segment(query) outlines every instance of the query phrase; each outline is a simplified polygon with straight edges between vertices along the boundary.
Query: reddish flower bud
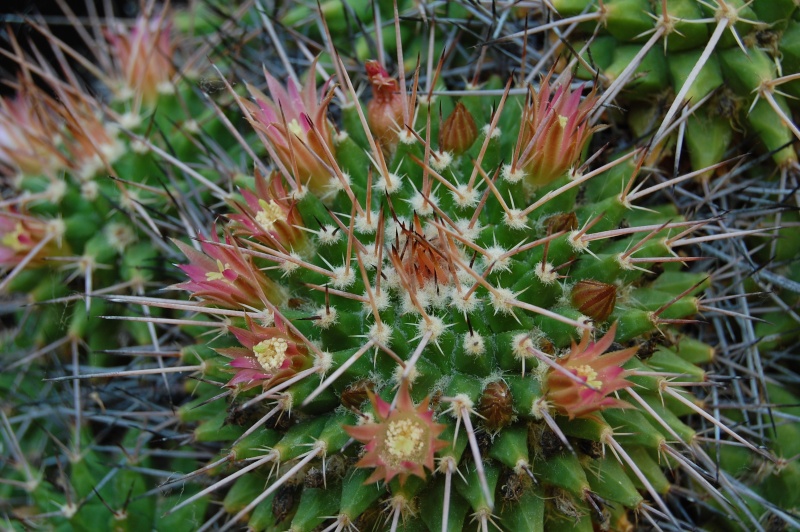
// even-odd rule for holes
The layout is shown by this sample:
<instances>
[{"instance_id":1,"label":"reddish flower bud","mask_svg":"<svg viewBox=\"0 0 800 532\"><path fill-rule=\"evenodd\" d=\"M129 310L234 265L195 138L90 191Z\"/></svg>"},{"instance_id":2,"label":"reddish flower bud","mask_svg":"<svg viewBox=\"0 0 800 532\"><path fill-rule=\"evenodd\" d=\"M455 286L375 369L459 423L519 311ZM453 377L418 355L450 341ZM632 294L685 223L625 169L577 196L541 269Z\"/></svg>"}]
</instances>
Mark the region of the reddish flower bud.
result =
<instances>
[{"instance_id":1,"label":"reddish flower bud","mask_svg":"<svg viewBox=\"0 0 800 532\"><path fill-rule=\"evenodd\" d=\"M454 110L446 120L442 123L439 133L439 149L442 151L448 151L458 156L470 148L477 138L478 134L478 130L474 120L471 114L461 102L458 102Z\"/></svg>"},{"instance_id":2,"label":"reddish flower bud","mask_svg":"<svg viewBox=\"0 0 800 532\"><path fill-rule=\"evenodd\" d=\"M368 79L372 87L372 93L373 97L367 105L367 117L372 133L376 136L384 151L390 153L394 152L399 139L398 135L404 126L403 96L397 80L389 75L387 71L376 61L372 60L366 62L365 67Z\"/></svg>"},{"instance_id":3,"label":"reddish flower bud","mask_svg":"<svg viewBox=\"0 0 800 532\"><path fill-rule=\"evenodd\" d=\"M614 309L617 296L616 286L589 279L577 282L573 287L571 293L571 299L572 303L579 311L597 321L603 322L610 316Z\"/></svg>"},{"instance_id":4,"label":"reddish flower bud","mask_svg":"<svg viewBox=\"0 0 800 532\"><path fill-rule=\"evenodd\" d=\"M286 89L270 74L266 74L267 82L272 99L268 97L256 88L248 85L248 89L256 103L244 102L253 117L252 123L256 130L262 132L277 157L283 165L293 176L298 186L307 185L314 195L322 195L332 175L327 162L335 152L331 134L331 126L327 118L327 108L333 96L332 90L320 99L316 91L314 63L309 70L309 78L305 87L299 87L290 79Z\"/></svg>"},{"instance_id":5,"label":"reddish flower bud","mask_svg":"<svg viewBox=\"0 0 800 532\"><path fill-rule=\"evenodd\" d=\"M120 25L105 33L115 64L119 86L115 87L118 97L138 95L146 105L154 103L160 93L170 93L174 90L171 79L175 72L172 62L176 47L170 36L172 24L171 19L166 12L162 12L150 18L139 16L134 26L130 28Z\"/></svg>"},{"instance_id":6,"label":"reddish flower bud","mask_svg":"<svg viewBox=\"0 0 800 532\"><path fill-rule=\"evenodd\" d=\"M581 100L581 90L571 91L569 87L569 80L559 86L554 95L550 95L552 91L548 78L542 82L539 92L531 91L529 102L523 110L520 132L517 143L518 158L512 166L512 170L522 169L525 173L525 182L529 187L538 188L546 185L565 174L578 159L591 134L598 128L589 126L589 116L597 100L594 89L586 99Z\"/></svg>"},{"instance_id":7,"label":"reddish flower bud","mask_svg":"<svg viewBox=\"0 0 800 532\"><path fill-rule=\"evenodd\" d=\"M551 216L546 219L544 223L547 230L548 235L564 231L572 231L578 228L578 220L576 215L573 211L569 213L564 213Z\"/></svg>"}]
</instances>

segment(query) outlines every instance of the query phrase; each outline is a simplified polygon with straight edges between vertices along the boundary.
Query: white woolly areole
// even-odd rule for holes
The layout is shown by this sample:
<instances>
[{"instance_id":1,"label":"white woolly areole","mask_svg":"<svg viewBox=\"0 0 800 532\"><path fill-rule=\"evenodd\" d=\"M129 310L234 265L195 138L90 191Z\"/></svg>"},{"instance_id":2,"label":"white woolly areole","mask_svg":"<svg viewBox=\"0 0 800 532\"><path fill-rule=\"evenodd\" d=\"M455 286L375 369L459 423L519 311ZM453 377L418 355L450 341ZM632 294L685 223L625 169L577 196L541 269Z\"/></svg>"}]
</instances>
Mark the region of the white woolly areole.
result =
<instances>
[{"instance_id":1,"label":"white woolly areole","mask_svg":"<svg viewBox=\"0 0 800 532\"><path fill-rule=\"evenodd\" d=\"M416 192L408 201L412 208L418 215L423 216L431 215L434 211L432 204L438 206L438 200L432 192L427 198L419 192Z\"/></svg>"},{"instance_id":2,"label":"white woolly areole","mask_svg":"<svg viewBox=\"0 0 800 532\"><path fill-rule=\"evenodd\" d=\"M535 347L533 341L528 333L523 333L516 335L512 338L511 345L512 352L515 358L523 360L534 357L530 350Z\"/></svg>"},{"instance_id":3,"label":"white woolly areole","mask_svg":"<svg viewBox=\"0 0 800 532\"><path fill-rule=\"evenodd\" d=\"M183 130L189 133L195 134L200 132L200 126L198 122L193 119L188 119L183 124Z\"/></svg>"},{"instance_id":4,"label":"white woolly areole","mask_svg":"<svg viewBox=\"0 0 800 532\"><path fill-rule=\"evenodd\" d=\"M465 300L464 296L471 287L462 285L461 287L462 291L460 294L455 287L452 287L451 292L451 305L463 314L470 314L477 309L481 299L477 297L475 291L472 291Z\"/></svg>"},{"instance_id":5,"label":"white woolly areole","mask_svg":"<svg viewBox=\"0 0 800 532\"><path fill-rule=\"evenodd\" d=\"M428 320L422 319L417 325L418 332L420 336L430 333L430 342L436 342L447 327L442 320L442 319L436 316L429 316Z\"/></svg>"},{"instance_id":6,"label":"white woolly areole","mask_svg":"<svg viewBox=\"0 0 800 532\"><path fill-rule=\"evenodd\" d=\"M559 277L552 264L548 262L540 262L535 265L534 270L535 274L544 285L549 285L556 281Z\"/></svg>"},{"instance_id":7,"label":"white woolly areole","mask_svg":"<svg viewBox=\"0 0 800 532\"><path fill-rule=\"evenodd\" d=\"M512 165L508 164L503 166L501 173L502 178L510 183L516 183L520 181L526 174L521 168L513 169Z\"/></svg>"},{"instance_id":8,"label":"white woolly areole","mask_svg":"<svg viewBox=\"0 0 800 532\"><path fill-rule=\"evenodd\" d=\"M299 268L299 263L294 261L284 260L280 265L280 269L284 272L284 276L290 274ZM292 252L288 255L298 261L302 260L300 256L296 252Z\"/></svg>"},{"instance_id":9,"label":"white woolly areole","mask_svg":"<svg viewBox=\"0 0 800 532\"><path fill-rule=\"evenodd\" d=\"M162 81L157 84L156 89L159 94L164 95L170 95L176 93L176 88L174 84L170 81Z\"/></svg>"},{"instance_id":10,"label":"white woolly areole","mask_svg":"<svg viewBox=\"0 0 800 532\"><path fill-rule=\"evenodd\" d=\"M470 242L474 242L478 237L482 231L482 227L478 221L470 228L471 219L458 218L455 222L456 227L463 238Z\"/></svg>"},{"instance_id":11,"label":"white woolly areole","mask_svg":"<svg viewBox=\"0 0 800 532\"><path fill-rule=\"evenodd\" d=\"M499 138L501 134L501 131L499 127L491 128L491 124L485 124L481 130L484 136L488 136L493 139L494 138Z\"/></svg>"},{"instance_id":12,"label":"white woolly areole","mask_svg":"<svg viewBox=\"0 0 800 532\"><path fill-rule=\"evenodd\" d=\"M45 192L45 196L46 200L52 203L56 204L60 203L64 196L65 195L67 186L65 180L54 180L49 183ZM23 198L25 194L27 193L23 193Z\"/></svg>"},{"instance_id":13,"label":"white woolly areole","mask_svg":"<svg viewBox=\"0 0 800 532\"><path fill-rule=\"evenodd\" d=\"M345 131L344 130L340 130L335 133L332 138L333 143L338 146L338 145L342 143L348 138L349 138L349 134Z\"/></svg>"},{"instance_id":14,"label":"white woolly areole","mask_svg":"<svg viewBox=\"0 0 800 532\"><path fill-rule=\"evenodd\" d=\"M147 154L150 150L150 146L145 141L136 139L130 143L130 149L134 152L140 154Z\"/></svg>"},{"instance_id":15,"label":"white woolly areole","mask_svg":"<svg viewBox=\"0 0 800 532\"><path fill-rule=\"evenodd\" d=\"M361 254L361 262L365 268L376 268L378 264L378 250L376 247L375 243L365 244L365 252Z\"/></svg>"},{"instance_id":16,"label":"white woolly areole","mask_svg":"<svg viewBox=\"0 0 800 532\"><path fill-rule=\"evenodd\" d=\"M577 252L583 252L587 250L589 245L588 241L583 240L583 235L577 230L573 230L575 231L570 232L567 240L573 250Z\"/></svg>"},{"instance_id":17,"label":"white woolly areole","mask_svg":"<svg viewBox=\"0 0 800 532\"><path fill-rule=\"evenodd\" d=\"M141 117L136 113L128 111L120 116L119 124L122 128L129 129L133 129L137 127L141 124Z\"/></svg>"},{"instance_id":18,"label":"white woolly areole","mask_svg":"<svg viewBox=\"0 0 800 532\"><path fill-rule=\"evenodd\" d=\"M401 177L393 173L389 173L389 182L387 183L386 177L382 175L380 177L374 186L375 189L386 194L392 194L397 191L402 187L402 181Z\"/></svg>"},{"instance_id":19,"label":"white woolly areole","mask_svg":"<svg viewBox=\"0 0 800 532\"><path fill-rule=\"evenodd\" d=\"M394 241L396 234L402 238L403 231L403 227L409 227L409 222L405 217L400 216L394 217L386 221L385 241Z\"/></svg>"},{"instance_id":20,"label":"white woolly areole","mask_svg":"<svg viewBox=\"0 0 800 532\"><path fill-rule=\"evenodd\" d=\"M333 359L331 353L326 351L321 353L321 356L317 356L314 361L313 367L318 370L317 372L324 375L330 370L333 364Z\"/></svg>"},{"instance_id":21,"label":"white woolly areole","mask_svg":"<svg viewBox=\"0 0 800 532\"><path fill-rule=\"evenodd\" d=\"M617 254L616 259L618 263L622 269L630 271L635 269L634 265L630 259L630 256L626 256L623 253Z\"/></svg>"},{"instance_id":22,"label":"white woolly areole","mask_svg":"<svg viewBox=\"0 0 800 532\"><path fill-rule=\"evenodd\" d=\"M331 285L335 288L339 289L346 288L353 284L355 277L354 268L350 267L348 271L344 265L332 269L334 275L331 279Z\"/></svg>"},{"instance_id":23,"label":"white woolly areole","mask_svg":"<svg viewBox=\"0 0 800 532\"><path fill-rule=\"evenodd\" d=\"M373 290L372 294L374 302L375 308L379 311L385 310L389 306L390 300L387 290L383 289L380 293L377 293ZM364 296L367 300L363 302L366 310L372 310L372 303L369 298L369 294L365 292Z\"/></svg>"},{"instance_id":24,"label":"white woolly areole","mask_svg":"<svg viewBox=\"0 0 800 532\"><path fill-rule=\"evenodd\" d=\"M463 343L463 348L466 354L473 356L482 356L485 352L485 342L483 336L474 332L472 333L467 333L464 338Z\"/></svg>"},{"instance_id":25,"label":"white woolly areole","mask_svg":"<svg viewBox=\"0 0 800 532\"><path fill-rule=\"evenodd\" d=\"M400 283L400 278L396 271L393 267L386 267L381 270L384 277L382 282L382 286L386 289L397 289L401 286Z\"/></svg>"},{"instance_id":26,"label":"white woolly areole","mask_svg":"<svg viewBox=\"0 0 800 532\"><path fill-rule=\"evenodd\" d=\"M414 301L406 290L401 293L401 314L420 314L420 307L425 308L429 307L429 299L428 294L421 290L417 290L414 295L419 307L413 303Z\"/></svg>"},{"instance_id":27,"label":"white woolly areole","mask_svg":"<svg viewBox=\"0 0 800 532\"><path fill-rule=\"evenodd\" d=\"M338 316L337 310L332 306L327 307L323 306L316 311L316 316L320 319L313 320L314 324L321 329L326 329L336 324Z\"/></svg>"},{"instance_id":28,"label":"white woolly areole","mask_svg":"<svg viewBox=\"0 0 800 532\"><path fill-rule=\"evenodd\" d=\"M342 237L342 232L337 230L338 227L328 224L324 224L317 233L318 241L319 244L325 246L334 244L339 241Z\"/></svg>"},{"instance_id":29,"label":"white woolly areole","mask_svg":"<svg viewBox=\"0 0 800 532\"><path fill-rule=\"evenodd\" d=\"M351 182L350 175L342 171L341 178L332 175L325 185L325 191L323 194L323 199L332 198L349 186Z\"/></svg>"},{"instance_id":30,"label":"white woolly areole","mask_svg":"<svg viewBox=\"0 0 800 532\"><path fill-rule=\"evenodd\" d=\"M494 271L508 271L510 267L509 265L510 257L502 257L508 251L500 246L494 245L485 249L485 253L482 257L482 261L485 267L489 267L491 264Z\"/></svg>"},{"instance_id":31,"label":"white woolly areole","mask_svg":"<svg viewBox=\"0 0 800 532\"><path fill-rule=\"evenodd\" d=\"M465 394L461 393L462 394L458 394L452 398L450 412L453 417L460 418L462 409L466 409L468 411L472 410L474 406L474 402Z\"/></svg>"},{"instance_id":32,"label":"white woolly areole","mask_svg":"<svg viewBox=\"0 0 800 532\"><path fill-rule=\"evenodd\" d=\"M289 198L297 201L301 201L305 197L308 192L308 187L304 185L300 185L300 187L294 190L289 193Z\"/></svg>"},{"instance_id":33,"label":"white woolly areole","mask_svg":"<svg viewBox=\"0 0 800 532\"><path fill-rule=\"evenodd\" d=\"M503 220L506 225L512 229L522 230L528 228L527 221L527 215L523 215L522 211L518 209L510 209L509 212L504 212Z\"/></svg>"},{"instance_id":34,"label":"white woolly areole","mask_svg":"<svg viewBox=\"0 0 800 532\"><path fill-rule=\"evenodd\" d=\"M425 291L428 296L430 306L435 309L445 309L448 305L450 298L450 293L446 286L443 286L440 281L438 288L434 282L428 282L424 288Z\"/></svg>"},{"instance_id":35,"label":"white woolly areole","mask_svg":"<svg viewBox=\"0 0 800 532\"><path fill-rule=\"evenodd\" d=\"M593 324L593 320L589 317L584 315L580 315L576 321L581 324L590 326L592 330L594 329ZM582 327L576 327L576 331L579 337L583 335L586 330Z\"/></svg>"},{"instance_id":36,"label":"white woolly areole","mask_svg":"<svg viewBox=\"0 0 800 532\"><path fill-rule=\"evenodd\" d=\"M388 346L390 342L392 333L392 328L384 323L376 323L371 326L368 334L368 338L384 346Z\"/></svg>"},{"instance_id":37,"label":"white woolly areole","mask_svg":"<svg viewBox=\"0 0 800 532\"><path fill-rule=\"evenodd\" d=\"M513 310L513 306L510 303L515 297L511 290L504 288L497 288L492 292L490 292L490 301L496 312L500 312L502 314L512 314Z\"/></svg>"},{"instance_id":38,"label":"white woolly areole","mask_svg":"<svg viewBox=\"0 0 800 532\"><path fill-rule=\"evenodd\" d=\"M378 227L379 213L371 211L368 221L366 214L357 214L355 220L355 230L360 233L365 234L371 234L375 233Z\"/></svg>"},{"instance_id":39,"label":"white woolly areole","mask_svg":"<svg viewBox=\"0 0 800 532\"><path fill-rule=\"evenodd\" d=\"M406 129L404 129L398 133L398 139L400 143L407 145L411 145L417 142L416 136Z\"/></svg>"},{"instance_id":40,"label":"white woolly areole","mask_svg":"<svg viewBox=\"0 0 800 532\"><path fill-rule=\"evenodd\" d=\"M434 151L429 161L430 165L435 171L440 172L447 168L452 162L453 158L451 154L446 151L442 152L437 150L438 151Z\"/></svg>"},{"instance_id":41,"label":"white woolly areole","mask_svg":"<svg viewBox=\"0 0 800 532\"><path fill-rule=\"evenodd\" d=\"M457 207L462 208L467 208L474 207L479 201L480 195L474 187L470 188L467 184L460 184L455 187L457 191L451 191L452 197Z\"/></svg>"},{"instance_id":42,"label":"white woolly areole","mask_svg":"<svg viewBox=\"0 0 800 532\"><path fill-rule=\"evenodd\" d=\"M404 379L408 381L409 385L413 385L414 383L420 375L420 373L416 368L416 366L413 366L404 368L400 365L396 365L393 371L392 377L392 381L398 384L402 383ZM406 373L407 371L407 375L403 375Z\"/></svg>"},{"instance_id":43,"label":"white woolly areole","mask_svg":"<svg viewBox=\"0 0 800 532\"><path fill-rule=\"evenodd\" d=\"M131 244L136 241L136 236L133 230L129 225L115 222L111 222L106 225L103 230L104 235L108 243L116 250L121 253Z\"/></svg>"},{"instance_id":44,"label":"white woolly areole","mask_svg":"<svg viewBox=\"0 0 800 532\"><path fill-rule=\"evenodd\" d=\"M541 398L533 401L531 406L530 415L535 419L540 420L544 419L544 414L548 413L550 409L548 402L542 398Z\"/></svg>"}]
</instances>

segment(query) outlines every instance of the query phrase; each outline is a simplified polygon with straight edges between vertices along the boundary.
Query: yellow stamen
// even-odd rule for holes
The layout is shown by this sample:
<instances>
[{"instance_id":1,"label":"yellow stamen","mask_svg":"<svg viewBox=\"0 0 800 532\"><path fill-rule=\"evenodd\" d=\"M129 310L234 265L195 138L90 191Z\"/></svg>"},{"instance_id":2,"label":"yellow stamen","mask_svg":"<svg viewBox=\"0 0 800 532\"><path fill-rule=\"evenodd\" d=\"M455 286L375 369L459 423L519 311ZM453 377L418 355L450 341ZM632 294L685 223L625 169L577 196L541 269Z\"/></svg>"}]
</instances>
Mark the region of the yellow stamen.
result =
<instances>
[{"instance_id":1,"label":"yellow stamen","mask_svg":"<svg viewBox=\"0 0 800 532\"><path fill-rule=\"evenodd\" d=\"M589 365L583 365L576 368L577 375L585 379L586 384L594 388L600 389L603 384L598 378L597 372Z\"/></svg>"},{"instance_id":2,"label":"yellow stamen","mask_svg":"<svg viewBox=\"0 0 800 532\"><path fill-rule=\"evenodd\" d=\"M419 422L409 419L402 419L391 422L386 432L385 447L390 456L391 460L396 462L407 461L420 461L424 448L424 428Z\"/></svg>"},{"instance_id":3,"label":"yellow stamen","mask_svg":"<svg viewBox=\"0 0 800 532\"><path fill-rule=\"evenodd\" d=\"M230 269L230 265L226 263L223 265L221 261L217 259L218 272L206 272L206 277L207 281L226 280L224 272Z\"/></svg>"},{"instance_id":4,"label":"yellow stamen","mask_svg":"<svg viewBox=\"0 0 800 532\"><path fill-rule=\"evenodd\" d=\"M264 370L268 373L273 373L281 368L286 358L286 352L288 349L288 342L282 338L272 338L260 342L253 347L253 351L258 361Z\"/></svg>"},{"instance_id":5,"label":"yellow stamen","mask_svg":"<svg viewBox=\"0 0 800 532\"><path fill-rule=\"evenodd\" d=\"M293 119L292 121L287 124L287 128L290 132L298 137L303 140L305 139L305 133L303 129L298 122L297 119Z\"/></svg>"},{"instance_id":6,"label":"yellow stamen","mask_svg":"<svg viewBox=\"0 0 800 532\"><path fill-rule=\"evenodd\" d=\"M272 200L267 202L261 198L258 202L261 209L256 215L255 220L265 230L270 231L274 229L275 222L279 221L286 222L286 217L280 206Z\"/></svg>"},{"instance_id":7,"label":"yellow stamen","mask_svg":"<svg viewBox=\"0 0 800 532\"><path fill-rule=\"evenodd\" d=\"M3 236L1 243L5 246L12 249L13 251L18 252L29 249L30 246L23 244L20 240L20 236L24 235L25 231L22 222L17 221L13 232L8 233Z\"/></svg>"}]
</instances>

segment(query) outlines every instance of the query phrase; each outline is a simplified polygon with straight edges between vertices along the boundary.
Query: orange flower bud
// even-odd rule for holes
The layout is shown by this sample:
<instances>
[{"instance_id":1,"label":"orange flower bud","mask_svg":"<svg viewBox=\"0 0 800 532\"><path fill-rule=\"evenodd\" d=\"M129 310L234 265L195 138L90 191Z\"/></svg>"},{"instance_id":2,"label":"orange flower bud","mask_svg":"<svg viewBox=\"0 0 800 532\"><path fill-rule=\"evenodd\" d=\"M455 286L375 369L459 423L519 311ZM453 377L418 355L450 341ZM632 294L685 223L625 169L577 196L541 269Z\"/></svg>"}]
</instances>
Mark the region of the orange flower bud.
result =
<instances>
[{"instance_id":1,"label":"orange flower bud","mask_svg":"<svg viewBox=\"0 0 800 532\"><path fill-rule=\"evenodd\" d=\"M439 133L439 147L441 151L448 151L458 156L470 148L477 138L478 134L478 130L474 120L471 114L461 102L458 102L454 110L446 120L442 123Z\"/></svg>"}]
</instances>

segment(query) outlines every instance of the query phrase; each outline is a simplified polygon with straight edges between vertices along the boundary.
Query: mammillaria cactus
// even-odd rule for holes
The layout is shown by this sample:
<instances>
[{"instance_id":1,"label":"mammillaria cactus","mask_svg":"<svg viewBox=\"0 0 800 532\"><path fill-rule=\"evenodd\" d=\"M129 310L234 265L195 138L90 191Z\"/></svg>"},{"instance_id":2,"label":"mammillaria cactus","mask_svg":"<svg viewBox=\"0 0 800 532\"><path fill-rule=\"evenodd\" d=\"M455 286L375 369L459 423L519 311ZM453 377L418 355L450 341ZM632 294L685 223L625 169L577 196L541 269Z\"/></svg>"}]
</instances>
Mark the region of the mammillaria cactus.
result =
<instances>
[{"instance_id":1,"label":"mammillaria cactus","mask_svg":"<svg viewBox=\"0 0 800 532\"><path fill-rule=\"evenodd\" d=\"M238 11L242 24L262 23L281 62L265 64L264 76L220 79L227 107L179 82L170 15L161 10L105 37L117 56L100 78L117 99L105 105L52 74L44 77L60 97L36 112L30 100L18 108L31 126L9 129L0 159L29 191L4 204L0 257L9 273L2 287L36 301L56 298L72 316L67 331L51 312L35 338L15 341L25 351L8 366L19 367L67 347L69 373L48 386L71 380L73 429L57 481L36 477L26 448L52 448L26 429L26 413L3 419L3 435L12 453L7 493L25 503L9 517L15 526L38 521L65 527L200 528L271 530L489 530L627 530L650 525L666 529L795 526L796 497L780 490L798 478L788 414L794 395L771 377L740 397L742 414L725 415L721 381L705 368L728 355L700 339L725 338L726 323L710 334L697 314L716 312L702 292L724 290L725 283L704 271L698 246L770 233L762 228L709 232L723 217L712 211L707 218L689 218L664 194L671 186L715 204L707 179L724 165L695 158L672 177L655 179L673 116L680 112L684 129L693 126L678 106L655 124L655 139L638 147L611 105L624 82L602 89L611 67L582 84L558 64L541 76L545 59L523 79L502 68L497 43L513 42L526 69L527 35L510 32L525 6L505 6L500 28L472 67L464 50L436 41L463 22L431 23L426 65L416 69L402 36L445 14L487 23L483 5L385 7L378 2L373 22L394 10L394 43L367 60L351 58L324 21L335 28L340 11L322 9L320 25L307 30L301 5L283 14L283 34L299 37L291 47L277 38L274 15L259 6ZM703 46L686 27L674 34L622 1L557 3L562 23L602 20L613 38L638 44L651 26L670 51ZM76 263L86 303L68 295L55 261ZM41 370L27 369L20 382L2 381L9 391L40 384ZM44 143L40 125L49 119L63 125L60 139ZM747 419L771 406L780 420L770 427ZM105 460L111 441L124 451L109 471ZM115 441L96 426L103 423L127 430ZM790 145L778 163L788 173L795 153ZM733 10L699 25L729 25ZM25 70L45 69L39 62L17 55ZM111 333L99 315L125 323ZM448 71L475 74L466 86ZM86 231L87 219L106 226L102 232ZM126 382L125 400L107 390ZM291 61L286 48L305 54L306 61ZM782 398L764 406L759 393ZM103 391L84 396L80 383ZM117 359L136 355L135 368ZM27 330L22 310L14 323ZM618 80L632 75L642 56ZM68 48L51 36L55 49Z\"/></svg>"}]
</instances>

